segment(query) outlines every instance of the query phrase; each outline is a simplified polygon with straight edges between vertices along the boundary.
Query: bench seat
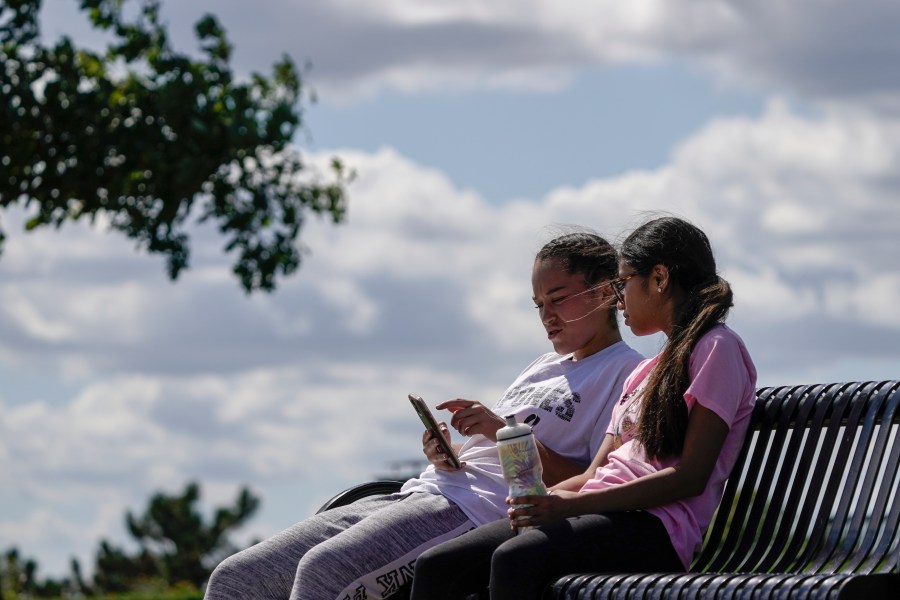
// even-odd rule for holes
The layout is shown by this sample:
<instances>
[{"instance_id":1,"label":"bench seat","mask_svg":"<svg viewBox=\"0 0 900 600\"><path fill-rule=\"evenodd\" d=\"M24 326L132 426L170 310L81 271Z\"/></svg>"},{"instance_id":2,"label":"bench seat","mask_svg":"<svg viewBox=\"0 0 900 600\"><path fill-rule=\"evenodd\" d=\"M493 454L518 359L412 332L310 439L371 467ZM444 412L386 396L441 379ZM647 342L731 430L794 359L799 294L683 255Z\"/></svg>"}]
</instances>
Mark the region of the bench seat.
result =
<instances>
[{"instance_id":1,"label":"bench seat","mask_svg":"<svg viewBox=\"0 0 900 600\"><path fill-rule=\"evenodd\" d=\"M900 431L900 381L861 382L760 388L746 438L700 552L687 574L572 574L560 578L544 591L545 598L570 599L766 599L770 598L900 600ZM401 482L372 482L346 490L325 504L324 509L372 493L386 493L400 489Z\"/></svg>"}]
</instances>

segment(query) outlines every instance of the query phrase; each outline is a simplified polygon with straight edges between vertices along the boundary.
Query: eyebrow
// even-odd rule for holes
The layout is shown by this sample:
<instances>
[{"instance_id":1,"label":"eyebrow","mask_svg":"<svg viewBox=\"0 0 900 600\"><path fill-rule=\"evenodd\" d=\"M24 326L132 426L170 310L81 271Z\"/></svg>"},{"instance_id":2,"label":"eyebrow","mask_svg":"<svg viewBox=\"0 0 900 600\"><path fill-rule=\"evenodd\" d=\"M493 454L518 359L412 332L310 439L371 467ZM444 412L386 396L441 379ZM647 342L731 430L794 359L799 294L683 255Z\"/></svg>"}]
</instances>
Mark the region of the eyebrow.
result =
<instances>
[{"instance_id":1,"label":"eyebrow","mask_svg":"<svg viewBox=\"0 0 900 600\"><path fill-rule=\"evenodd\" d=\"M566 288L568 286L564 285L561 285L546 292L546 295L550 295L555 293ZM532 300L536 300L536 296L532 296Z\"/></svg>"}]
</instances>

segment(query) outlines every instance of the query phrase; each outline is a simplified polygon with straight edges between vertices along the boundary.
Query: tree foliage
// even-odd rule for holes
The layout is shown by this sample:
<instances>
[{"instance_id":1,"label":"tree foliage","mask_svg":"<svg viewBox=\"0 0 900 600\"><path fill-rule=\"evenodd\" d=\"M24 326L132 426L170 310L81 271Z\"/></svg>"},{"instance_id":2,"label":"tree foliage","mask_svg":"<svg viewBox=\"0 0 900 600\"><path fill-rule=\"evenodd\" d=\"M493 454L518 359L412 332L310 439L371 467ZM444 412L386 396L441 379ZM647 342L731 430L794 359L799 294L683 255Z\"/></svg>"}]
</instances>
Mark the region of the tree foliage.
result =
<instances>
[{"instance_id":1,"label":"tree foliage","mask_svg":"<svg viewBox=\"0 0 900 600\"><path fill-rule=\"evenodd\" d=\"M241 489L232 506L217 508L209 522L199 513L200 486L190 482L182 494L170 495L159 493L152 496L144 513L138 517L127 511L125 519L128 530L137 543L138 549L132 553L101 539L96 555L93 578L89 581L84 578L78 560L72 559L70 576L59 580L51 578L38 579L38 561L22 557L16 548L9 549L0 559L0 600L14 600L20 598L54 598L67 595L140 599L161 598L172 600L197 599L213 568L223 559L238 550L228 539L229 534L248 520L258 509L260 500L246 488Z\"/></svg>"},{"instance_id":2,"label":"tree foliage","mask_svg":"<svg viewBox=\"0 0 900 600\"><path fill-rule=\"evenodd\" d=\"M84 218L105 223L135 241L140 249L166 256L169 276L174 280L189 263L189 223L213 221L224 238L224 251L236 254L232 269L247 292L275 289L277 279L298 269L303 249L297 238L308 213L330 217L335 224L345 217L347 173L338 159L333 159L327 182L310 174L291 140L301 123L303 88L296 66L287 55L274 65L270 77L255 73L246 81L237 81L229 64L232 48L216 18L207 15L194 26L201 57L193 57L173 50L156 0L138 0L138 10L125 11L128 0L77 0L90 22L112 40L101 54L78 46L67 36L50 45L41 41L39 26L40 0L4 0L0 10L0 207L23 203L29 210L28 230Z\"/></svg>"},{"instance_id":3,"label":"tree foliage","mask_svg":"<svg viewBox=\"0 0 900 600\"><path fill-rule=\"evenodd\" d=\"M102 539L96 557L93 591L111 593L138 591L156 582L162 590L187 585L198 590L206 582L213 568L224 558L237 550L228 540L227 535L253 515L259 506L259 499L244 487L232 506L217 509L208 524L196 507L200 497L200 487L195 483L189 483L181 495L154 494L145 513L137 517L130 512L126 513L126 522L129 532L139 545L139 550L132 555Z\"/></svg>"},{"instance_id":4,"label":"tree foliage","mask_svg":"<svg viewBox=\"0 0 900 600\"><path fill-rule=\"evenodd\" d=\"M16 548L10 548L0 558L0 600L14 600L20 598L53 598L61 596L63 592L71 587L68 580L45 579L41 580L37 577L38 565L36 560L23 557Z\"/></svg>"}]
</instances>

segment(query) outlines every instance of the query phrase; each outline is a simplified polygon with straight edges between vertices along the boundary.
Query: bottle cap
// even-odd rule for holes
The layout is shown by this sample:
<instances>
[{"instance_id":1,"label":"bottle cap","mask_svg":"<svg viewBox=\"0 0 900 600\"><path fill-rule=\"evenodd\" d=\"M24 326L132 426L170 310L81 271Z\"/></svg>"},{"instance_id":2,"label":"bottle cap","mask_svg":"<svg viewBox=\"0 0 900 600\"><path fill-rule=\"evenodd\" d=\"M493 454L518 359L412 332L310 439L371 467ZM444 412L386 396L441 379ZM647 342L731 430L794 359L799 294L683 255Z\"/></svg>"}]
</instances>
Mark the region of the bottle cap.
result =
<instances>
[{"instance_id":1,"label":"bottle cap","mask_svg":"<svg viewBox=\"0 0 900 600\"><path fill-rule=\"evenodd\" d=\"M525 436L531 435L532 431L531 427L523 423L517 423L514 415L504 417L507 424L497 431L497 441L508 440Z\"/></svg>"}]
</instances>

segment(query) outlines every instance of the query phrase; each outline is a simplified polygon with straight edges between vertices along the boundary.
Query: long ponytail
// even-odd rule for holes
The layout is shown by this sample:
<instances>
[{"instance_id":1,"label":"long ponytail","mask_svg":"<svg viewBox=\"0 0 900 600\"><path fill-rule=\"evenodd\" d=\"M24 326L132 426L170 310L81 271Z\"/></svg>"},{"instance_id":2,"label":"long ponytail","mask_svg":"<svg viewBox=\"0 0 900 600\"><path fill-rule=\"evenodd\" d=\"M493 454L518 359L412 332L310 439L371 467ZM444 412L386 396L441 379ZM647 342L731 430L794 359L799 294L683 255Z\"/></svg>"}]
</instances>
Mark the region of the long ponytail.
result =
<instances>
[{"instance_id":1,"label":"long ponytail","mask_svg":"<svg viewBox=\"0 0 900 600\"><path fill-rule=\"evenodd\" d=\"M729 283L717 275L714 257L707 237L702 231L686 221L671 216L651 221L631 233L622 245L621 258L641 275L647 276L656 264L667 266L671 285L680 291L675 308L675 320L671 335L647 381L643 394L636 436L650 457L664 458L682 454L689 413L683 396L690 383L689 372L690 356L697 341L715 325L724 321L733 303L733 295Z\"/></svg>"}]
</instances>

